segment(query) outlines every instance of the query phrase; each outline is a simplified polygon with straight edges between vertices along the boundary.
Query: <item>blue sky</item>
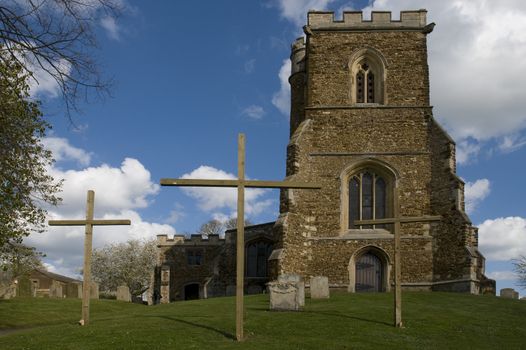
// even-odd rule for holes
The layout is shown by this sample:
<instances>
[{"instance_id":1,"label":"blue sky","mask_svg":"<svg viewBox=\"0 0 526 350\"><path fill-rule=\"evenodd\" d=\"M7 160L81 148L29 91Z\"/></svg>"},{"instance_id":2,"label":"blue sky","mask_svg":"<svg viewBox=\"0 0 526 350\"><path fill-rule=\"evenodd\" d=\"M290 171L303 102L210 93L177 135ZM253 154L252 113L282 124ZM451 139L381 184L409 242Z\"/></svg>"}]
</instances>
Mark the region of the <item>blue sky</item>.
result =
<instances>
[{"instance_id":1,"label":"blue sky","mask_svg":"<svg viewBox=\"0 0 526 350\"><path fill-rule=\"evenodd\" d=\"M33 87L34 94L44 102L44 111L54 130L44 142L54 152L57 162L50 171L54 176L65 178L62 207L49 209L51 218L83 217L87 188L96 190L96 215L100 217L128 217L135 223L131 228L95 228L94 247L131 238L151 238L157 234L194 233L204 221L214 218L225 219L235 213L235 193L226 189L189 189L159 188L159 178L180 176L225 177L236 175L237 158L236 147L238 132L245 132L247 139L247 174L250 178L279 180L285 176L285 153L289 133L288 114L287 65L291 42L301 35L307 9L329 9L339 12L343 9L364 10L364 16L369 19L371 9L392 10L394 19L399 17L399 10L428 8L428 21L438 23L428 38L431 90L435 116L457 141L458 174L465 180L469 214L474 224L480 227L480 249L487 256L487 274L498 280L498 288L515 287L509 259L526 253L526 215L524 201L526 190L523 183L526 154L525 82L516 78L526 76L526 5L521 2L384 0L370 3L333 0L309 0L159 2L125 1L127 12L115 21L102 20L98 29L99 50L93 52L106 75L114 79L112 97L83 104L83 113L74 116L75 127L63 116L53 83ZM46 263L51 270L72 275L82 264L82 229L52 228L47 233L32 236L26 240L47 254ZM276 220L280 194L274 190L253 190L247 194L247 216L254 223Z\"/></svg>"}]
</instances>

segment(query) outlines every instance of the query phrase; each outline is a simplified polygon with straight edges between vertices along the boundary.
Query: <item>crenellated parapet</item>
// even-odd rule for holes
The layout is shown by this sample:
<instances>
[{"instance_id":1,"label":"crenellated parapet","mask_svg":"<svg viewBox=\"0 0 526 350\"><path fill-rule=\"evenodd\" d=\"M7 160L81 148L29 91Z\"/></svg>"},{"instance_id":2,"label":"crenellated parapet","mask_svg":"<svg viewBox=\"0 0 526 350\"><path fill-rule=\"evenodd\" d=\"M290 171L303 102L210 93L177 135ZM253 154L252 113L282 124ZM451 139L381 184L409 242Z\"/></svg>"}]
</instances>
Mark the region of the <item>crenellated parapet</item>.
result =
<instances>
[{"instance_id":1,"label":"crenellated parapet","mask_svg":"<svg viewBox=\"0 0 526 350\"><path fill-rule=\"evenodd\" d=\"M203 246L222 245L226 240L218 235L210 235L206 238L199 234L192 234L189 239L186 235L175 235L171 238L164 234L160 234L162 235L157 235L157 246L171 246L175 245L196 246L196 245Z\"/></svg>"},{"instance_id":2,"label":"crenellated parapet","mask_svg":"<svg viewBox=\"0 0 526 350\"><path fill-rule=\"evenodd\" d=\"M426 27L426 17L427 11L423 9L411 11L400 11L400 20L392 20L390 11L372 11L370 20L364 20L362 11L353 11L343 12L343 20L335 20L335 12L315 11L308 12L308 27L312 30L336 30L340 29L345 30L376 29L414 29L421 30Z\"/></svg>"}]
</instances>

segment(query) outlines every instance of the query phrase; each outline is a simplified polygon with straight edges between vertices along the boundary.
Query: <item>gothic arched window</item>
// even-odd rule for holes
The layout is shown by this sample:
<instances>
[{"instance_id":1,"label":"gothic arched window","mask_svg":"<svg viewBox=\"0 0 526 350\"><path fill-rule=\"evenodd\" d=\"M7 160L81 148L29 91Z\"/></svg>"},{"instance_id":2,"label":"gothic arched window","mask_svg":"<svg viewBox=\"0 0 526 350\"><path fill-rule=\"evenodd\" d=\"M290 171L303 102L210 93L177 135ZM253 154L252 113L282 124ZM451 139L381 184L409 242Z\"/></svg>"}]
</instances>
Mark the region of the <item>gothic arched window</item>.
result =
<instances>
[{"instance_id":1,"label":"gothic arched window","mask_svg":"<svg viewBox=\"0 0 526 350\"><path fill-rule=\"evenodd\" d=\"M364 228L379 228L384 225L368 225L356 226L353 222L357 220L378 219L385 218L387 210L387 184L383 177L370 170L364 170L350 177L348 186L349 190L349 216L349 229Z\"/></svg>"},{"instance_id":2,"label":"gothic arched window","mask_svg":"<svg viewBox=\"0 0 526 350\"><path fill-rule=\"evenodd\" d=\"M382 54L376 49L368 47L355 51L350 58L349 65L351 76L351 91L350 95L352 104L360 103L367 104L386 104L386 97L385 90L386 68L387 64Z\"/></svg>"},{"instance_id":3,"label":"gothic arched window","mask_svg":"<svg viewBox=\"0 0 526 350\"><path fill-rule=\"evenodd\" d=\"M270 255L273 249L272 243L264 240L259 240L257 241L249 242L246 246L246 277L268 277L267 268L267 262Z\"/></svg>"}]
</instances>

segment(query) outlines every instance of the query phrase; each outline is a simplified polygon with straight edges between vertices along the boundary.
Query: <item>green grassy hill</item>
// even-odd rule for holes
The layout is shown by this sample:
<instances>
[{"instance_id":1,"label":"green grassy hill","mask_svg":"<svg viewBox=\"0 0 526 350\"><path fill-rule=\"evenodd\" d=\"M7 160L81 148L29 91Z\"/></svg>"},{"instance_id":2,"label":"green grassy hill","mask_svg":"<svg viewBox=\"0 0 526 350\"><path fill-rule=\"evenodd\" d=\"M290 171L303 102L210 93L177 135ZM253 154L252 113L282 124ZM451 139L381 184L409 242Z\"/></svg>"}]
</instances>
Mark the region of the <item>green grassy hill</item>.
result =
<instances>
[{"instance_id":1,"label":"green grassy hill","mask_svg":"<svg viewBox=\"0 0 526 350\"><path fill-rule=\"evenodd\" d=\"M0 302L0 349L237 349L526 349L526 302L493 297L443 293L403 293L403 317L405 329L392 328L392 294L359 294L333 293L330 300L307 300L304 312L268 312L268 295L246 296L245 342L239 343L233 340L235 332L235 299L230 297L174 303L167 305L146 306L107 300L92 301L91 324L85 328L76 324L80 316L80 300L28 299L22 298Z\"/></svg>"}]
</instances>

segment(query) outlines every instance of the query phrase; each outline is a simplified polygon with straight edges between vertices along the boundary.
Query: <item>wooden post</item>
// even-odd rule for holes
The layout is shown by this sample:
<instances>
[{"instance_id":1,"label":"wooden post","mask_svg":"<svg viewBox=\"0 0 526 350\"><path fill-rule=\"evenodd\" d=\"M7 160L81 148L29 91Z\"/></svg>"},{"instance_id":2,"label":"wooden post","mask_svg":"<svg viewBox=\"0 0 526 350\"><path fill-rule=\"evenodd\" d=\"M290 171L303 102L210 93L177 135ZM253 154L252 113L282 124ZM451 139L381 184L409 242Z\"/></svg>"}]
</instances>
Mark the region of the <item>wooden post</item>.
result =
<instances>
[{"instance_id":1,"label":"wooden post","mask_svg":"<svg viewBox=\"0 0 526 350\"><path fill-rule=\"evenodd\" d=\"M238 199L237 204L237 221L236 254L236 339L239 341L243 340L244 334L243 328L244 306L244 269L245 261L244 257L245 253L244 240L244 194L245 188L274 188L317 189L322 188L318 184L302 182L284 181L271 181L245 180L245 138L244 134L238 134L238 179L234 180L220 180L192 179L178 179L164 178L159 181L162 186L178 186L201 187L233 187L237 188Z\"/></svg>"},{"instance_id":2,"label":"wooden post","mask_svg":"<svg viewBox=\"0 0 526 350\"><path fill-rule=\"evenodd\" d=\"M439 221L443 217L439 216L405 217L400 216L399 197L399 189L398 185L395 185L393 203L393 217L389 218L366 220L356 220L354 224L359 225L390 224L394 224L394 245L394 279L395 285L393 309L394 307L394 326L398 328L403 327L402 316L402 300L401 277L401 223L426 222Z\"/></svg>"},{"instance_id":3,"label":"wooden post","mask_svg":"<svg viewBox=\"0 0 526 350\"><path fill-rule=\"evenodd\" d=\"M398 185L395 185L394 192L394 216L393 214L395 220L394 225L394 264L395 280L394 303L394 323L395 327L400 328L402 327L402 321L401 278L401 258L400 251L401 239L401 235L399 205L399 193Z\"/></svg>"},{"instance_id":4,"label":"wooden post","mask_svg":"<svg viewBox=\"0 0 526 350\"><path fill-rule=\"evenodd\" d=\"M100 225L131 225L131 220L94 220L94 198L95 194L93 190L88 190L87 195L86 216L86 220L49 220L48 223L51 226L85 226L84 254L83 275L82 306L81 319L79 323L82 325L89 325L90 307L91 268L92 242L93 230L93 226Z\"/></svg>"},{"instance_id":5,"label":"wooden post","mask_svg":"<svg viewBox=\"0 0 526 350\"><path fill-rule=\"evenodd\" d=\"M90 292L91 282L91 261L92 245L93 225L89 222L94 219L94 191L89 189L87 199L86 218L84 248L84 255L83 278L83 288L82 311L81 319L84 325L89 325Z\"/></svg>"},{"instance_id":6,"label":"wooden post","mask_svg":"<svg viewBox=\"0 0 526 350\"><path fill-rule=\"evenodd\" d=\"M245 164L245 138L244 134L238 134L238 189L237 214L237 235L236 240L237 244L236 248L237 252L236 267L237 272L236 279L236 340L241 341L244 336L244 276L244 265L245 261L244 256L245 249L244 248L244 196Z\"/></svg>"}]
</instances>

